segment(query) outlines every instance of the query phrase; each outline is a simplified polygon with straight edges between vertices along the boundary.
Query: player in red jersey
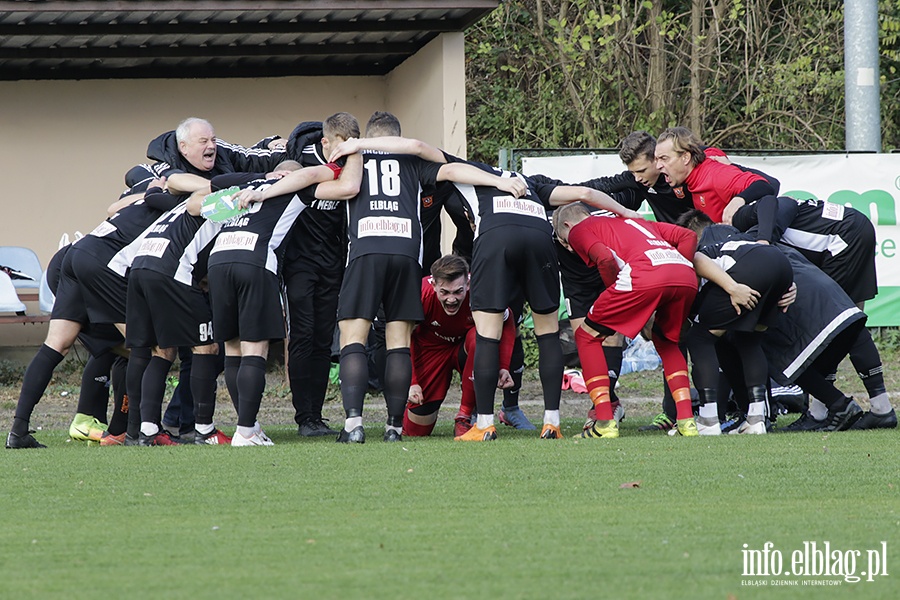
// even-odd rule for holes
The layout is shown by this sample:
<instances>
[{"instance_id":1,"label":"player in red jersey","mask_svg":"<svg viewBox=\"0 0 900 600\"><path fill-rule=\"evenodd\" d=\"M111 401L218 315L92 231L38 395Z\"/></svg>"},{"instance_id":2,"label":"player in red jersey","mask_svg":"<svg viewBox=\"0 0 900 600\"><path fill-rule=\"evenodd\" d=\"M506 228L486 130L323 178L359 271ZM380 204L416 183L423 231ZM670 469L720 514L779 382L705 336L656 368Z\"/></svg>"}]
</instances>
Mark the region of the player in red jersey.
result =
<instances>
[{"instance_id":1,"label":"player in red jersey","mask_svg":"<svg viewBox=\"0 0 900 600\"><path fill-rule=\"evenodd\" d=\"M412 382L403 421L403 434L410 436L428 436L433 431L440 407L448 391L453 370L461 373L462 393L460 409L455 419L454 436L463 435L471 427L470 423L475 404L473 377L473 361L469 358L474 355L475 339L475 326L469 302L469 271L467 262L459 256L449 255L436 260L431 267L431 276L423 278L421 295L425 318L413 331L411 340ZM497 387L504 388L512 386L513 381L508 369L515 336L515 321L507 310L500 342L500 374Z\"/></svg>"},{"instance_id":2,"label":"player in red jersey","mask_svg":"<svg viewBox=\"0 0 900 600\"><path fill-rule=\"evenodd\" d=\"M771 182L759 174L743 170L734 164L725 164L716 158L723 155L722 151L705 152L700 140L689 129L682 127L667 128L658 138L655 155L657 166L671 186L685 185L690 192L694 206L712 218L714 222L731 224L732 218L739 209L768 195L775 195L775 190Z\"/></svg>"},{"instance_id":3,"label":"player in red jersey","mask_svg":"<svg viewBox=\"0 0 900 600\"><path fill-rule=\"evenodd\" d=\"M591 216L583 205L573 204L557 209L554 214L554 228L561 243L579 255L584 262L597 268L607 286L594 303L575 337L589 393L594 404L597 422L582 432L582 437L618 437L618 428L610 404L608 370L602 349L602 340L616 331L633 338L656 312L652 340L661 358L667 383L675 399L677 432L685 436L698 436L693 417L686 360L678 347L680 333L697 292L697 278L692 264L698 238L691 231L670 224L649 222L640 219Z\"/></svg>"}]
</instances>

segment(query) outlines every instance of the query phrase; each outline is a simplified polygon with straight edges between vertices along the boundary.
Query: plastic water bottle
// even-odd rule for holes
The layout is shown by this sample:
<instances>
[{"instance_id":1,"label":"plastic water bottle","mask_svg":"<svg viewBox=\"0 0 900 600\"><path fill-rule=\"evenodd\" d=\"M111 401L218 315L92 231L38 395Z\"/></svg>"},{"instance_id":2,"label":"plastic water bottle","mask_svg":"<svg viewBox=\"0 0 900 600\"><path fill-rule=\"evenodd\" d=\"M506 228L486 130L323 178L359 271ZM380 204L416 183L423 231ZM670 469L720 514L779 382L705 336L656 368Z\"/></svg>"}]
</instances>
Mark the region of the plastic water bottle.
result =
<instances>
[{"instance_id":1,"label":"plastic water bottle","mask_svg":"<svg viewBox=\"0 0 900 600\"><path fill-rule=\"evenodd\" d=\"M630 341L623 353L622 366L620 375L624 375L628 373L646 370L653 370L657 368L661 365L661 361L652 342L644 339L640 334L637 337Z\"/></svg>"}]
</instances>

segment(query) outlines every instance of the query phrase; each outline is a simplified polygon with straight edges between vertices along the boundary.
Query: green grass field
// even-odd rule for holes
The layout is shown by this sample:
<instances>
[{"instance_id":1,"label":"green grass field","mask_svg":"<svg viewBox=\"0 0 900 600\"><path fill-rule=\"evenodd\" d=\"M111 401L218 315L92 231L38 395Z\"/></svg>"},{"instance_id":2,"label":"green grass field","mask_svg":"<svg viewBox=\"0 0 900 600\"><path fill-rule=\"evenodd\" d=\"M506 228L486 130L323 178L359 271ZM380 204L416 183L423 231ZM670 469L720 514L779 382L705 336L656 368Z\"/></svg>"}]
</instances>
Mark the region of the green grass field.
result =
<instances>
[{"instance_id":1,"label":"green grass field","mask_svg":"<svg viewBox=\"0 0 900 600\"><path fill-rule=\"evenodd\" d=\"M4 451L0 475L0 598L96 597L273 598L892 598L900 598L900 445L895 431L679 439L660 434L638 434L627 419L618 440L539 441L534 434L503 429L499 441L486 444L453 443L449 425L439 426L436 437L384 444L379 425L367 429L370 439L364 446L342 446L328 439L299 439L293 427L266 428L277 445L269 448L178 447L172 448L97 448L66 441L65 431L43 431L39 438L50 447L41 451ZM743 577L742 545L759 550L768 541L784 554L786 566L804 541L830 542L832 549L862 551L856 573L866 569L866 551L887 542L887 577L830 587L774 587L775 580L819 580L823 577ZM572 419L564 423L568 436L581 426ZM747 580L769 582L767 587L748 587Z\"/></svg>"}]
</instances>

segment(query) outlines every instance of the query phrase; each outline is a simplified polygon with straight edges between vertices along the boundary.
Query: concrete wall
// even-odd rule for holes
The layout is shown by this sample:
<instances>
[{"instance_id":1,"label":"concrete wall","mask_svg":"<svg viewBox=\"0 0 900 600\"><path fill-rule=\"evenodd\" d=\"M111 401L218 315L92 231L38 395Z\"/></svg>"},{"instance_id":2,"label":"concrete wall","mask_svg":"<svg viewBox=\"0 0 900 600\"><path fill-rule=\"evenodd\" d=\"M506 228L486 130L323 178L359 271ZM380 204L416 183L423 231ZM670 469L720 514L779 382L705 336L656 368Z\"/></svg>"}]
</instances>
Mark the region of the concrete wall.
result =
<instances>
[{"instance_id":1,"label":"concrete wall","mask_svg":"<svg viewBox=\"0 0 900 600\"><path fill-rule=\"evenodd\" d=\"M386 102L388 109L400 118L405 136L418 138L438 146L455 155L466 156L466 142L464 38L462 33L442 34L387 76Z\"/></svg>"},{"instance_id":2,"label":"concrete wall","mask_svg":"<svg viewBox=\"0 0 900 600\"><path fill-rule=\"evenodd\" d=\"M400 118L403 135L420 139L441 148L454 155L465 158L467 154L466 139L465 69L464 50L464 37L462 33L452 33L439 36L388 75L387 98L388 110ZM455 226L446 214L442 212L442 248L449 253L455 233Z\"/></svg>"},{"instance_id":3,"label":"concrete wall","mask_svg":"<svg viewBox=\"0 0 900 600\"><path fill-rule=\"evenodd\" d=\"M305 120L319 120L339 110L357 115L362 127L374 110L392 110L400 119L406 135L418 137L456 154L465 155L465 112L463 35L456 33L441 35L385 77L299 77L259 79L79 81L40 81L0 82L0 175L4 182L4 215L0 223L0 244L34 248L44 265L51 259L62 233L89 232L106 217L105 210L124 189L123 175L132 166L145 161L146 144L159 133L171 130L186 116L199 116L211 120L220 139L249 146L264 136L276 133L287 136L296 124ZM44 325L4 325L0 327L0 346L39 345L47 331Z\"/></svg>"}]
</instances>

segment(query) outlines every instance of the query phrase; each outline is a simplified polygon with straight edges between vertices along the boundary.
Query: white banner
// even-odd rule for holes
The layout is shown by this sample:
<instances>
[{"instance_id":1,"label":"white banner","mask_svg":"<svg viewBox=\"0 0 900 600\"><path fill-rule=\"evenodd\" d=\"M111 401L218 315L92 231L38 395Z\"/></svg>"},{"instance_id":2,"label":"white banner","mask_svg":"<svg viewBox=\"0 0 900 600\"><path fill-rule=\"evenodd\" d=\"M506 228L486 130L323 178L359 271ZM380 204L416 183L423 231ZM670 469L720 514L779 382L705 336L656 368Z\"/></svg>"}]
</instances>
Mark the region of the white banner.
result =
<instances>
[{"instance_id":1,"label":"white banner","mask_svg":"<svg viewBox=\"0 0 900 600\"><path fill-rule=\"evenodd\" d=\"M765 172L781 181L780 194L801 198L817 198L854 207L868 216L876 224L877 247L876 265L880 292L878 297L866 306L870 326L900 325L900 313L889 300L900 296L900 286L900 259L897 248L900 241L900 228L897 221L897 207L900 202L900 154L847 154L780 156L744 156L735 154L729 156L733 162ZM560 157L523 158L523 174L530 175L539 173L571 183L578 183L598 177L614 175L626 169L616 154Z\"/></svg>"}]
</instances>

